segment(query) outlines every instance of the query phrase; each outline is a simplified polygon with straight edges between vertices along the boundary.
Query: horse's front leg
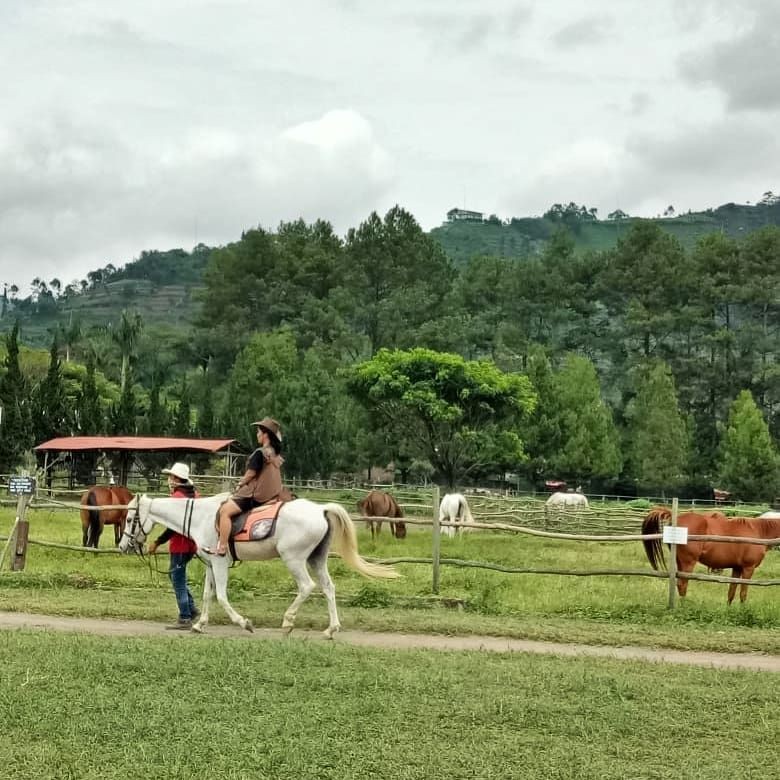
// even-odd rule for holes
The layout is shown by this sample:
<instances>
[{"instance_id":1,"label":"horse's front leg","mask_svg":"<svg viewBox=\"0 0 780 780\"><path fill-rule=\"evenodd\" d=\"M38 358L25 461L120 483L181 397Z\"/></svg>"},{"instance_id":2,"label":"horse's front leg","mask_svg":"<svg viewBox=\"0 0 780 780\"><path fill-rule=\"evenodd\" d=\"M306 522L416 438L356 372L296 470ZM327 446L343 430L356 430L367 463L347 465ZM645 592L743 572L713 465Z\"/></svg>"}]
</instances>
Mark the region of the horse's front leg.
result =
<instances>
[{"instance_id":1,"label":"horse's front leg","mask_svg":"<svg viewBox=\"0 0 780 780\"><path fill-rule=\"evenodd\" d=\"M228 571L230 560L229 556L214 556L211 565L211 569L213 576L217 599L233 623L238 625L252 633L254 629L250 620L242 616L230 605L227 596Z\"/></svg>"}]
</instances>

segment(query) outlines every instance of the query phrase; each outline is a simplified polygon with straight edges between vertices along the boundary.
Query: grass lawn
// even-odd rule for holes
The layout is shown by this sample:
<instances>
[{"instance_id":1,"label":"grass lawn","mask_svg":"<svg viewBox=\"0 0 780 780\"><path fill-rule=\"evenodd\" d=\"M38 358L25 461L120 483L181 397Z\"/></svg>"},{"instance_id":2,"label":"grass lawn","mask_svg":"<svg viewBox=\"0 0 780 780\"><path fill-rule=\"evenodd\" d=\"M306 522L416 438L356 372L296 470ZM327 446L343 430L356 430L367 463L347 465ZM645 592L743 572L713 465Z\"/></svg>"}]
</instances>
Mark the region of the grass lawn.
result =
<instances>
[{"instance_id":1,"label":"grass lawn","mask_svg":"<svg viewBox=\"0 0 780 780\"><path fill-rule=\"evenodd\" d=\"M447 607L432 597L430 564L397 564L404 578L390 582L368 582L335 559L331 563L344 628L464 634L490 634L543 640L638 645L704 650L780 652L780 605L776 588L752 587L746 605L725 606L727 585L691 582L687 599L674 613L667 610L667 581L625 576L572 577L528 574L516 575L470 568L442 567L440 594L449 600L462 600L463 608ZM134 557L71 552L30 545L25 572L0 572L0 609L70 615L123 617L168 620L175 616L175 605L167 575L167 555L155 556L150 567ZM567 542L508 534L482 533L442 540L442 556L516 566L557 567L567 569L613 568L650 570L640 544ZM277 627L294 594L292 579L281 561L236 566L231 573L229 595L234 606L259 626ZM430 533L413 528L405 540L392 539L385 528L377 543L362 528L359 532L361 552L371 558L430 557ZM30 513L30 538L80 545L80 526L77 514L60 510L37 510ZM328 621L323 598L316 593L299 613L299 627L323 629ZM759 569L757 578L780 578L780 554L772 551ZM189 566L194 590L199 601L204 568L197 560ZM12 510L1 510L0 532L6 532L13 522ZM220 607L213 606L211 621L226 622ZM103 550L113 546L110 532L101 539Z\"/></svg>"},{"instance_id":2,"label":"grass lawn","mask_svg":"<svg viewBox=\"0 0 780 780\"><path fill-rule=\"evenodd\" d=\"M136 778L407 778L642 779L674 777L679 780L765 777L776 764L776 738L780 728L775 681L761 674L590 659L428 651L391 652L296 640L243 643L229 640L185 637L132 639L10 631L0 633L0 713L0 763L3 778L131 779Z\"/></svg>"}]
</instances>

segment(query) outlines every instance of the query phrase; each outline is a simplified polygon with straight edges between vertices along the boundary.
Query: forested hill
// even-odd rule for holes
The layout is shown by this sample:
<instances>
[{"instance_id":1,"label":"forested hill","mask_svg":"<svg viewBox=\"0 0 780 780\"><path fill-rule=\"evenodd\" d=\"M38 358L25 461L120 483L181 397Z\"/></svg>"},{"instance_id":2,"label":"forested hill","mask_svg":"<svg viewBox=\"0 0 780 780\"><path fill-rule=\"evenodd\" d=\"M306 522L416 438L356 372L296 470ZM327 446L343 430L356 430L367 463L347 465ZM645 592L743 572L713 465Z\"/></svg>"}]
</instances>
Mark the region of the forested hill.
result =
<instances>
[{"instance_id":1,"label":"forested hill","mask_svg":"<svg viewBox=\"0 0 780 780\"><path fill-rule=\"evenodd\" d=\"M603 250L616 246L618 241L638 220L619 211L611 213L605 220L598 220L591 209L571 203L567 205L556 204L541 218L514 218L503 221L494 216L481 221L468 220L447 222L431 231L431 236L437 240L458 266L463 265L476 255L514 257L539 253L553 234L564 225L574 236L576 251ZM756 205L726 204L715 209L672 216L672 206L667 211L667 215L652 220L680 241L686 249L691 249L701 237L714 232L721 232L737 238L767 225L780 225L780 199L768 192L764 200Z\"/></svg>"},{"instance_id":2,"label":"forested hill","mask_svg":"<svg viewBox=\"0 0 780 780\"><path fill-rule=\"evenodd\" d=\"M689 495L708 496L714 485L747 498L774 498L780 491L780 227L723 224L688 247L657 221L618 220L625 229L615 249L578 253L576 242L596 220L592 211L566 207L551 210L548 221L583 223L554 232L536 255L476 255L458 267L410 213L396 205L383 216L373 214L342 238L327 221L282 223L275 231L251 229L226 247L148 253L121 270L107 266L77 285L37 280L34 295L19 301L17 289L4 298L1 327L11 332L0 344L0 403L4 410L0 440L0 472L7 474L33 442L75 433L238 436L251 447L250 420L266 413L284 421L288 473L305 476L353 473L392 461L455 485L461 478L505 481L507 472L534 484L551 477L623 494L642 485L659 488L688 485ZM776 213L775 203L761 211L745 211L741 216ZM459 426L467 404L474 424ZM34 326L41 349L29 349ZM379 397L384 405L381 418L373 406ZM432 417L414 417L423 406Z\"/></svg>"},{"instance_id":3,"label":"forested hill","mask_svg":"<svg viewBox=\"0 0 780 780\"><path fill-rule=\"evenodd\" d=\"M167 331L190 330L198 309L197 292L213 248L200 244L190 252L180 249L143 251L139 257L118 268L111 264L90 272L85 279L65 285L58 280L32 280L33 294L23 299L15 285L7 286L0 314L0 332L7 331L16 319L21 320L23 341L32 346L44 347L50 343L52 332L68 321L78 320L82 327L104 326L117 320L121 311L126 308L137 310L147 325L157 325ZM503 222L494 215L485 220L447 222L429 232L458 268L462 268L475 256L526 257L542 254L551 237L565 227L573 237L575 253L614 248L639 220L619 211L602 220L597 218L595 210L570 203L566 205L555 204L543 217L512 218ZM739 239L766 225L780 225L780 197L767 193L757 205L726 204L706 211L675 216L668 215L650 221L678 239L686 249L692 249L700 238L711 233L722 233ZM24 288L24 279L17 282Z\"/></svg>"}]
</instances>

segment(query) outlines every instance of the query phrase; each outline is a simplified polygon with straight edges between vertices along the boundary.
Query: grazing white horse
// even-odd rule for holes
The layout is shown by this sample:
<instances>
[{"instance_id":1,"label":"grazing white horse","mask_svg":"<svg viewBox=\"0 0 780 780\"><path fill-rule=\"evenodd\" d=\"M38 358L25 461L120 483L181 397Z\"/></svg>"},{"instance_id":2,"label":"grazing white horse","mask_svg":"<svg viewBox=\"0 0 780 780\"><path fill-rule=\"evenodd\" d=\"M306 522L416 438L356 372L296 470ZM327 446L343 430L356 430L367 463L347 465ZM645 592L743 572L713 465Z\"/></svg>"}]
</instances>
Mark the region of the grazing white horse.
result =
<instances>
[{"instance_id":1,"label":"grazing white horse","mask_svg":"<svg viewBox=\"0 0 780 780\"><path fill-rule=\"evenodd\" d=\"M392 567L369 563L359 555L354 525L344 508L334 503L320 505L306 499L297 499L284 504L279 511L275 531L271 537L258 541L239 542L235 544L237 559L245 561L258 561L282 558L299 587L296 597L284 614L282 627L291 632L299 608L316 587L307 569L307 564L315 573L327 601L330 624L323 634L331 639L340 628L335 597L335 588L328 571L327 560L331 543L348 566L366 577L393 578L400 576ZM227 598L228 571L232 560L230 554L223 556L206 553L203 548L216 549L217 535L215 520L219 507L229 495L224 494L201 499L151 498L145 495L137 496L128 504L128 516L119 547L122 552L134 551L142 554L144 542L156 522L192 539L198 545L198 556L207 565L201 614L192 630L201 633L208 623L209 604L215 590L219 602L233 622L249 631L253 630L252 623L233 609Z\"/></svg>"},{"instance_id":2,"label":"grazing white horse","mask_svg":"<svg viewBox=\"0 0 780 780\"><path fill-rule=\"evenodd\" d=\"M444 521L464 523L473 523L474 519L471 512L466 499L461 493L453 493L451 494L445 494L441 500L439 511L439 522ZM456 528L452 526L441 526L441 534L454 538ZM464 529L462 527L457 529L460 536Z\"/></svg>"},{"instance_id":3,"label":"grazing white horse","mask_svg":"<svg viewBox=\"0 0 780 780\"><path fill-rule=\"evenodd\" d=\"M578 512L589 507L586 496L578 492L554 492L547 500L545 504L545 513L547 517L558 517L568 511Z\"/></svg>"}]
</instances>

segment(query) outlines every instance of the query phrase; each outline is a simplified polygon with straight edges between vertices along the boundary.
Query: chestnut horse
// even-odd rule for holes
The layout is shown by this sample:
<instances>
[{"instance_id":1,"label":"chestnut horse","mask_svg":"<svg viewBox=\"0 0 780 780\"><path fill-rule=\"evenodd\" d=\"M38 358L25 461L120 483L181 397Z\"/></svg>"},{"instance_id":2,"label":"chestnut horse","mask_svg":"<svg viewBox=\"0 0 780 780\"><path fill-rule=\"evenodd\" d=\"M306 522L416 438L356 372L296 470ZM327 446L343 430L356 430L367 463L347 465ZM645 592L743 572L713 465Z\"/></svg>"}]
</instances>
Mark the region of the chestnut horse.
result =
<instances>
[{"instance_id":1,"label":"chestnut horse","mask_svg":"<svg viewBox=\"0 0 780 780\"><path fill-rule=\"evenodd\" d=\"M763 560L768 548L760 544L693 540L684 545L676 545L677 571L692 572L697 562L711 569L732 568L732 578L751 579L755 570ZM770 539L780 538L780 519L748 518L728 518L720 512L697 513L685 511L678 516L677 525L688 529L689 534ZM671 520L672 514L668 508L656 507L649 512L642 524L642 534L661 534L661 523ZM642 541L647 557L653 569L665 568L663 545L660 539ZM687 593L688 579L677 579L678 594L682 597ZM727 602L732 604L738 583L729 583ZM748 585L742 584L740 588L740 602L746 602Z\"/></svg>"},{"instance_id":2,"label":"chestnut horse","mask_svg":"<svg viewBox=\"0 0 780 780\"><path fill-rule=\"evenodd\" d=\"M403 511L393 496L380 490L371 490L366 496L357 502L357 508L362 516L384 518L403 518ZM406 537L406 523L390 521L391 535L399 539ZM371 531L372 539L381 531L382 520L369 520L367 524Z\"/></svg>"},{"instance_id":3,"label":"chestnut horse","mask_svg":"<svg viewBox=\"0 0 780 780\"><path fill-rule=\"evenodd\" d=\"M80 504L84 507L80 511L82 530L82 546L98 548L100 538L105 524L110 524L114 526L115 544L118 545L127 515L127 509L108 509L102 510L92 509L88 507L119 505L126 505L133 499L133 495L125 486L92 486L83 493Z\"/></svg>"}]
</instances>

